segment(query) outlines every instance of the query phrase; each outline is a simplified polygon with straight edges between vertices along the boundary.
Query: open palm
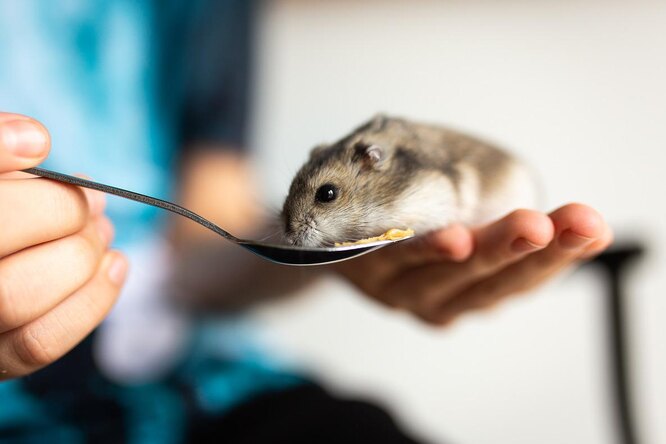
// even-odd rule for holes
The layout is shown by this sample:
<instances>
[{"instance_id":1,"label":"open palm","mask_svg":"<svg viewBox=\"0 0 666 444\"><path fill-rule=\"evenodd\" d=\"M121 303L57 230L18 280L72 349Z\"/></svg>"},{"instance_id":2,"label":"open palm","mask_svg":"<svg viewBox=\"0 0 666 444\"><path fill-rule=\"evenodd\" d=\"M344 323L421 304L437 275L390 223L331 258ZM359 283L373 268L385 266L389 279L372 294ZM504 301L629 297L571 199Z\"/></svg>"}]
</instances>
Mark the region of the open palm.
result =
<instances>
[{"instance_id":1,"label":"open palm","mask_svg":"<svg viewBox=\"0 0 666 444\"><path fill-rule=\"evenodd\" d=\"M612 241L612 231L597 211L585 205L572 203L547 214L531 210L517 210L499 220L484 226L475 228L453 225L337 265L336 269L366 294L392 307L408 310L426 322L437 325L446 325L464 313L489 307L512 295L533 289L576 261L590 257L604 250Z\"/></svg>"}]
</instances>

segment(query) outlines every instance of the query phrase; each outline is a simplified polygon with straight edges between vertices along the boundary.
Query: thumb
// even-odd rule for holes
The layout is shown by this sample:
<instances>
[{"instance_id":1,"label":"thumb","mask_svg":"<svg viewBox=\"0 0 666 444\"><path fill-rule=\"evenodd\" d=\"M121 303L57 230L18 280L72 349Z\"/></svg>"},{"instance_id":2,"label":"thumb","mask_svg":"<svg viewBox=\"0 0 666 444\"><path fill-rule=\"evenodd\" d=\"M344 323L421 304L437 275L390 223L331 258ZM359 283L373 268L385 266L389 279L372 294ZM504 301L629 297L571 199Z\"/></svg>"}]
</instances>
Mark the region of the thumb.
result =
<instances>
[{"instance_id":1,"label":"thumb","mask_svg":"<svg viewBox=\"0 0 666 444\"><path fill-rule=\"evenodd\" d=\"M23 115L0 112L0 174L37 166L47 156L50 148L50 138L48 132L44 126L35 120Z\"/></svg>"}]
</instances>

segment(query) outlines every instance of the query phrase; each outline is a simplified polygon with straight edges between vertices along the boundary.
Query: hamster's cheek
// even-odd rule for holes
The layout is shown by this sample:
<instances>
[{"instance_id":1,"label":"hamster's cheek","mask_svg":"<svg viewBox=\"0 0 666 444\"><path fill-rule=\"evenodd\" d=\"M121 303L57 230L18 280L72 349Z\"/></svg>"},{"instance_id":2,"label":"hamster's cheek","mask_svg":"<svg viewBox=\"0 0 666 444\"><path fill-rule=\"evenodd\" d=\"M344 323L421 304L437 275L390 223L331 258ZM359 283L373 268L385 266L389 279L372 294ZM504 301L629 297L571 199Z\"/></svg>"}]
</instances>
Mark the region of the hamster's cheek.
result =
<instances>
[{"instance_id":1,"label":"hamster's cheek","mask_svg":"<svg viewBox=\"0 0 666 444\"><path fill-rule=\"evenodd\" d=\"M340 242L341 237L344 237L346 222L344 217L327 216L319 216L316 221L316 230L322 243L331 243Z\"/></svg>"}]
</instances>

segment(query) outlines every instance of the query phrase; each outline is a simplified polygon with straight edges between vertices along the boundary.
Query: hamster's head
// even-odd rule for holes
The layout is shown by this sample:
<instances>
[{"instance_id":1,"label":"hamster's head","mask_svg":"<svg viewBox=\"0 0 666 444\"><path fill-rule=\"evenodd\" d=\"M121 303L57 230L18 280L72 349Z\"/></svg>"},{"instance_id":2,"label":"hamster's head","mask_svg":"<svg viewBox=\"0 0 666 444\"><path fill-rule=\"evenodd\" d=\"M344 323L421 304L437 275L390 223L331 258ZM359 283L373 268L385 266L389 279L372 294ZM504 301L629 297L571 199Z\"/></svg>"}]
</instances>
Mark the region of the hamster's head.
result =
<instances>
[{"instance_id":1,"label":"hamster's head","mask_svg":"<svg viewBox=\"0 0 666 444\"><path fill-rule=\"evenodd\" d=\"M303 165L293 180L281 213L285 240L290 244L300 246L331 246L336 242L352 241L380 234L391 227L386 215L408 178L403 174L396 174L395 161L396 154L395 138L387 137L386 131L378 131L380 123L386 126L386 118L379 117L334 144L319 146L312 150L309 160Z\"/></svg>"}]
</instances>

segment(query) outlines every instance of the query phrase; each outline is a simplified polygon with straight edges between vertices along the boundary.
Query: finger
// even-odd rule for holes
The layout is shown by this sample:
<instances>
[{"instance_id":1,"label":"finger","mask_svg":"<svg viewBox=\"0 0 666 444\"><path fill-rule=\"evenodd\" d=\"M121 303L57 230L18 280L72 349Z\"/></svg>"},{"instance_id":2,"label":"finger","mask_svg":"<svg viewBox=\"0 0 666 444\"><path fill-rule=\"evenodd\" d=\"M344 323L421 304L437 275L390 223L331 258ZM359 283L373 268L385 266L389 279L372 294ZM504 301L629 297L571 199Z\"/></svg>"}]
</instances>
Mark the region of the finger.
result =
<instances>
[{"instance_id":1,"label":"finger","mask_svg":"<svg viewBox=\"0 0 666 444\"><path fill-rule=\"evenodd\" d=\"M377 253L393 264L395 268L412 267L434 262L451 261L461 262L467 259L473 251L473 240L471 230L460 224L454 224L448 227L432 231L428 233L383 249Z\"/></svg>"},{"instance_id":2,"label":"finger","mask_svg":"<svg viewBox=\"0 0 666 444\"><path fill-rule=\"evenodd\" d=\"M516 210L495 223L480 228L475 231L475 236L478 250L466 265L466 269L471 271L473 276L483 276L491 273L522 257L526 254L543 248L549 244L553 237L554 231L553 223L547 215L533 210Z\"/></svg>"},{"instance_id":3,"label":"finger","mask_svg":"<svg viewBox=\"0 0 666 444\"><path fill-rule=\"evenodd\" d=\"M60 238L80 231L88 221L88 205L83 193L80 188L42 179L33 180L10 180L0 181L0 201L8 211L0 211L0 258L30 246Z\"/></svg>"},{"instance_id":4,"label":"finger","mask_svg":"<svg viewBox=\"0 0 666 444\"><path fill-rule=\"evenodd\" d=\"M110 310L118 295L127 271L127 262L119 252L108 252L105 256L95 275L87 284L46 314L28 324L0 335L0 378L10 378L27 374L55 361L71 349L94 329Z\"/></svg>"},{"instance_id":5,"label":"finger","mask_svg":"<svg viewBox=\"0 0 666 444\"><path fill-rule=\"evenodd\" d=\"M104 216L92 221L79 233L26 249L0 260L0 333L11 330L41 316L50 310L83 285L93 276L106 247L110 243L113 231L111 224Z\"/></svg>"},{"instance_id":6,"label":"finger","mask_svg":"<svg viewBox=\"0 0 666 444\"><path fill-rule=\"evenodd\" d=\"M506 296L527 291L540 284L577 260L595 243L607 241L609 231L601 216L594 210L581 204L570 204L555 211L550 215L556 231L556 240L543 250L532 254L492 276L479 282L458 294L455 298L447 300L431 314L437 323L446 323L466 311L492 306Z\"/></svg>"},{"instance_id":7,"label":"finger","mask_svg":"<svg viewBox=\"0 0 666 444\"><path fill-rule=\"evenodd\" d=\"M358 285L360 289L369 294L378 294L378 286L384 283L396 274L403 274L407 269L432 262L455 261L461 261L467 258L473 249L473 242L471 231L461 225L457 224L441 229L392 245L370 254L362 256L352 261L344 261L333 266ZM372 279L367 278L367 269L372 269Z\"/></svg>"},{"instance_id":8,"label":"finger","mask_svg":"<svg viewBox=\"0 0 666 444\"><path fill-rule=\"evenodd\" d=\"M80 187L84 194L87 200L89 209L91 216L95 216L102 215L106 206L106 196L103 192L84 187ZM75 176L89 180L93 179L88 175L79 173Z\"/></svg>"},{"instance_id":9,"label":"finger","mask_svg":"<svg viewBox=\"0 0 666 444\"><path fill-rule=\"evenodd\" d=\"M407 273L394 280L393 284L387 293L393 305L403 300L408 308L422 310L424 306L429 308L434 304L439 304L462 288L518 260L530 252L543 248L549 243L553 235L553 224L545 214L529 210L518 210L487 226L474 230L476 249L471 258L464 263L453 263L447 262L425 266ZM415 294L419 296L415 297L404 297Z\"/></svg>"},{"instance_id":10,"label":"finger","mask_svg":"<svg viewBox=\"0 0 666 444\"><path fill-rule=\"evenodd\" d=\"M6 173L36 166L47 157L50 147L50 137L45 127L35 120L18 114L0 113L0 173Z\"/></svg>"},{"instance_id":11,"label":"finger","mask_svg":"<svg viewBox=\"0 0 666 444\"><path fill-rule=\"evenodd\" d=\"M613 243L614 239L614 235L613 231L609 225L606 225L604 233L599 240L593 242L581 256L580 259L589 259L597 255L605 250Z\"/></svg>"}]
</instances>

